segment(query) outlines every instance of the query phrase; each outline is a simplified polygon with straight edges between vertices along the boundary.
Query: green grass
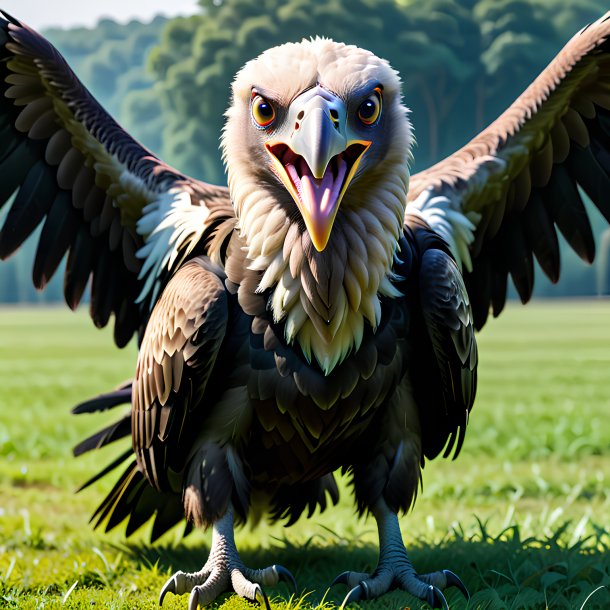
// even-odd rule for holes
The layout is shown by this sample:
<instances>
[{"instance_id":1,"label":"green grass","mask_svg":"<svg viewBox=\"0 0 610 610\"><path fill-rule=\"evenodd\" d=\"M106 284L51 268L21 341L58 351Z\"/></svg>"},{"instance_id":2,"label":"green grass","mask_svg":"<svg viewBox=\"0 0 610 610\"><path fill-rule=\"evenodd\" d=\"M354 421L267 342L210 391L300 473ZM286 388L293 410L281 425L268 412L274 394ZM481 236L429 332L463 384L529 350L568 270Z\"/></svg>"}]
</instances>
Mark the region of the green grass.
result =
<instances>
[{"instance_id":1,"label":"green grass","mask_svg":"<svg viewBox=\"0 0 610 610\"><path fill-rule=\"evenodd\" d=\"M480 333L480 387L464 449L456 462L441 460L426 464L423 489L414 511L400 520L415 568L425 571L448 567L461 575L473 595L469 608L510 608L593 609L610 608L610 301L575 302L534 303L526 308L514 304ZM116 351L109 331L96 332L84 311L74 315L62 309L0 309L0 608L155 608L158 590L174 569L198 569L206 559L210 534L195 533L182 542L179 528L149 546L147 529L126 541L119 528L109 534L92 530L87 520L111 482L104 482L74 496L73 490L122 448L114 448L75 460L70 447L109 418L105 416L70 416L69 408L81 400L116 385L131 375L135 361L135 347ZM292 598L283 584L269 591L275 609L335 608L346 593L341 586L325 591L334 576L345 569L370 570L376 565L375 523L355 517L349 490L343 481L341 505L289 528L265 523L242 529L236 536L245 561L254 567L278 562L295 572L303 597ZM366 609L426 607L406 594L396 592L378 601L362 604ZM230 595L214 606L231 610L253 606ZM457 592L447 593L452 610L468 607ZM186 608L186 599L169 595L163 607Z\"/></svg>"}]
</instances>

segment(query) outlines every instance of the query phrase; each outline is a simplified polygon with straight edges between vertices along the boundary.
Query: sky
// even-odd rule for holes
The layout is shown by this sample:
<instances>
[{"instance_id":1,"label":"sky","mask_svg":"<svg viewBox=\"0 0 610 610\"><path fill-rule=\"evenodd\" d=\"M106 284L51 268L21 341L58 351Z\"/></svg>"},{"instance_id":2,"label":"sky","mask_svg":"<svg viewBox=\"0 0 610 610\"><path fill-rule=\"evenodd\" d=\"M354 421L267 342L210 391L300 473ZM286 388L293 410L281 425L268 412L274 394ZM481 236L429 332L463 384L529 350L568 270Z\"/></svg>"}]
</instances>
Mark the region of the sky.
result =
<instances>
[{"instance_id":1,"label":"sky","mask_svg":"<svg viewBox=\"0 0 610 610\"><path fill-rule=\"evenodd\" d=\"M199 8L196 0L104 0L100 2L88 0L0 0L0 8L5 10L13 16L22 20L35 29L40 29L57 26L66 28L79 25L92 26L97 22L100 17L111 17L118 22L126 22L133 18L149 22L156 14L162 14L170 16L181 15L189 15L198 12Z\"/></svg>"}]
</instances>

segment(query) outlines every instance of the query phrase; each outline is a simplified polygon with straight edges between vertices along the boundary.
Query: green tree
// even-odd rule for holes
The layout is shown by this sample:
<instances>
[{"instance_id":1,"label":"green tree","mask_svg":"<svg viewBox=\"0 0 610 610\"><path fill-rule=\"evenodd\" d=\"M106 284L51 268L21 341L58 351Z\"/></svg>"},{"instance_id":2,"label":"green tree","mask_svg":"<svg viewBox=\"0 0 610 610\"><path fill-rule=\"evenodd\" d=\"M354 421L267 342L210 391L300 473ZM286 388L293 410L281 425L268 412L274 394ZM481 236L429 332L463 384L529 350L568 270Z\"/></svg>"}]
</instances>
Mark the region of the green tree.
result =
<instances>
[{"instance_id":1,"label":"green tree","mask_svg":"<svg viewBox=\"0 0 610 610\"><path fill-rule=\"evenodd\" d=\"M481 70L480 53L481 47L480 30L470 11L461 4L446 1L415 5L408 10L410 21L407 28L397 35L394 52L397 57L391 60L404 76L406 101L412 110L418 144L416 155L416 168L424 168L450 153L475 132L474 117L470 111L472 91ZM460 116L462 120L456 121L455 116Z\"/></svg>"},{"instance_id":2,"label":"green tree","mask_svg":"<svg viewBox=\"0 0 610 610\"><path fill-rule=\"evenodd\" d=\"M564 0L536 0L536 4L547 14L549 21L551 21L561 37L565 42L574 35L577 30L596 20L610 9L610 5L607 0L571 0L569 3Z\"/></svg>"},{"instance_id":3,"label":"green tree","mask_svg":"<svg viewBox=\"0 0 610 610\"><path fill-rule=\"evenodd\" d=\"M452 0L433 0L424 4L401 6L394 0L332 0L327 3L313 3L306 0L265 0L226 0L222 2L202 2L206 14L173 21L163 33L160 45L151 53L150 64L160 84L162 109L167 118L164 134L164 152L185 171L212 181L223 181L223 172L218 146L225 110L230 100L230 84L234 75L245 62L272 46L316 35L326 36L364 47L389 60L404 77L406 99L413 112L414 120L426 131L419 139L417 158L421 165L430 163L440 154L451 151L450 141L454 134L467 135L463 123L452 125L450 137L439 138L441 131L461 94L474 82L479 66L479 31L469 9Z\"/></svg>"},{"instance_id":4,"label":"green tree","mask_svg":"<svg viewBox=\"0 0 610 610\"><path fill-rule=\"evenodd\" d=\"M520 92L524 90L566 42L549 19L548 11L536 3L526 0L481 0L473 9L481 30L483 50L481 55L484 71L481 75L477 88L477 127L480 129L495 118L499 112L508 106Z\"/></svg>"}]
</instances>

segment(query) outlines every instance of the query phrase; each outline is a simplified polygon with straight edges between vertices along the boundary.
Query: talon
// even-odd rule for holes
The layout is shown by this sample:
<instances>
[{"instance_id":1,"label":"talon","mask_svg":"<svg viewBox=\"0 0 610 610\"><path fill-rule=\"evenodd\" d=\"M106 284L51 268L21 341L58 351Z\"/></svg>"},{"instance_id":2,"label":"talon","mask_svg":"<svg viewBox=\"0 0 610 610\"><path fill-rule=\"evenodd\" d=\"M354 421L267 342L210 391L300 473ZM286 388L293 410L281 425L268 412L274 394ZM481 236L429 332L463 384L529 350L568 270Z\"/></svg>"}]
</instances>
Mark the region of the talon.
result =
<instances>
[{"instance_id":1,"label":"talon","mask_svg":"<svg viewBox=\"0 0 610 610\"><path fill-rule=\"evenodd\" d=\"M350 573L349 571L345 571L337 576L330 585L330 587L332 587L337 584L341 584L346 585L348 584L349 575Z\"/></svg>"},{"instance_id":2,"label":"talon","mask_svg":"<svg viewBox=\"0 0 610 610\"><path fill-rule=\"evenodd\" d=\"M360 581L360 586L362 589L362 599L368 599L371 597L368 584L367 585L367 581L362 581L361 583Z\"/></svg>"},{"instance_id":3,"label":"talon","mask_svg":"<svg viewBox=\"0 0 610 610\"><path fill-rule=\"evenodd\" d=\"M448 604L445 597L441 591L436 587L429 585L428 590L425 600L432 608L441 608L444 610L449 610Z\"/></svg>"},{"instance_id":4,"label":"talon","mask_svg":"<svg viewBox=\"0 0 610 610\"><path fill-rule=\"evenodd\" d=\"M194 587L191 592L189 599L188 608L188 610L198 610L199 604L199 594L198 587Z\"/></svg>"},{"instance_id":5,"label":"talon","mask_svg":"<svg viewBox=\"0 0 610 610\"><path fill-rule=\"evenodd\" d=\"M274 564L272 568L280 580L288 583L292 585L293 591L296 596L297 593L297 584L295 578L289 570L280 565Z\"/></svg>"},{"instance_id":6,"label":"talon","mask_svg":"<svg viewBox=\"0 0 610 610\"><path fill-rule=\"evenodd\" d=\"M470 600L470 595L467 588L462 581L456 574L449 570L443 570L447 582L446 587L455 587L459 589L462 594L463 594L467 601Z\"/></svg>"},{"instance_id":7,"label":"talon","mask_svg":"<svg viewBox=\"0 0 610 610\"><path fill-rule=\"evenodd\" d=\"M361 583L349 591L342 603L339 610L344 610L348 604L366 599L366 592L363 588Z\"/></svg>"},{"instance_id":8,"label":"talon","mask_svg":"<svg viewBox=\"0 0 610 610\"><path fill-rule=\"evenodd\" d=\"M260 585L256 585L255 590L255 599L252 601L256 601L260 606L264 606L265 610L271 610L269 602L267 596L263 590ZM189 610L193 610L190 607Z\"/></svg>"},{"instance_id":9,"label":"talon","mask_svg":"<svg viewBox=\"0 0 610 610\"><path fill-rule=\"evenodd\" d=\"M174 574L166 581L160 593L159 600L159 606L162 606L164 599L165 595L169 592L176 594L179 588L177 581L179 574Z\"/></svg>"}]
</instances>

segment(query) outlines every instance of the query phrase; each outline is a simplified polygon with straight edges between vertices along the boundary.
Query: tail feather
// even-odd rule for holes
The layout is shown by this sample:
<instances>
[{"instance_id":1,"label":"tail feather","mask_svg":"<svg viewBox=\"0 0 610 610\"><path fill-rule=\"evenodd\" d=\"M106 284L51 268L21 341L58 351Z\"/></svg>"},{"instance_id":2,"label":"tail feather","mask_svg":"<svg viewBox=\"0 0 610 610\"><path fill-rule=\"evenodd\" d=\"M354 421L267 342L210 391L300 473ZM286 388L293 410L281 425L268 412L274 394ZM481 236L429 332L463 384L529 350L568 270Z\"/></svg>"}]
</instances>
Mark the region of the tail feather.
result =
<instances>
[{"instance_id":1,"label":"tail feather","mask_svg":"<svg viewBox=\"0 0 610 610\"><path fill-rule=\"evenodd\" d=\"M157 491L157 496L162 495L165 499L157 502L156 511L156 515L151 534L151 542L155 541L167 531L180 522L185 519L183 503L180 496L168 493L160 494ZM187 522L187 526L184 535L188 535L192 528L192 522Z\"/></svg>"},{"instance_id":2,"label":"tail feather","mask_svg":"<svg viewBox=\"0 0 610 610\"><path fill-rule=\"evenodd\" d=\"M126 536L128 537L148 521L151 517L150 507L154 504L158 493L151 485L145 486L134 500L126 528Z\"/></svg>"},{"instance_id":3,"label":"tail feather","mask_svg":"<svg viewBox=\"0 0 610 610\"><path fill-rule=\"evenodd\" d=\"M128 466L126 470L100 505L92 517L95 522L94 527L98 528L105 522L105 531L109 532L124 521L129 518L125 531L127 538L154 517L151 538L151 543L185 518L180 495L158 492L147 481L134 460ZM190 533L191 527L187 526L184 535Z\"/></svg>"},{"instance_id":4,"label":"tail feather","mask_svg":"<svg viewBox=\"0 0 610 610\"><path fill-rule=\"evenodd\" d=\"M105 411L113 408L119 405L131 402L131 392L132 382L130 381L111 392L98 395L94 398L81 403L72 409L72 414L77 414L99 412Z\"/></svg>"},{"instance_id":5,"label":"tail feather","mask_svg":"<svg viewBox=\"0 0 610 610\"><path fill-rule=\"evenodd\" d=\"M129 458L133 453L132 449L130 448L123 453L116 459L108 465L102 470L89 479L79 487L76 491L77 493L83 490L99 480L108 474L122 464L125 460Z\"/></svg>"},{"instance_id":6,"label":"tail feather","mask_svg":"<svg viewBox=\"0 0 610 610\"><path fill-rule=\"evenodd\" d=\"M135 462L132 462L122 474L112 489L93 514L90 521L95 521L94 527L97 528L109 515L117 503L118 499L128 491L136 473Z\"/></svg>"},{"instance_id":7,"label":"tail feather","mask_svg":"<svg viewBox=\"0 0 610 610\"><path fill-rule=\"evenodd\" d=\"M295 485L282 487L277 490L272 500L271 522L286 519L285 527L291 526L298 520L303 512L307 509L309 519L318 507L322 513L327 507L327 493L333 505L337 504L339 500L339 491L333 474L331 473L318 479Z\"/></svg>"},{"instance_id":8,"label":"tail feather","mask_svg":"<svg viewBox=\"0 0 610 610\"><path fill-rule=\"evenodd\" d=\"M131 435L131 415L129 414L118 421L92 435L77 445L73 449L73 455L78 456L95 449L98 449L120 439Z\"/></svg>"},{"instance_id":9,"label":"tail feather","mask_svg":"<svg viewBox=\"0 0 610 610\"><path fill-rule=\"evenodd\" d=\"M150 484L142 477L138 470L134 469L132 464L130 476L128 482L117 496L116 502L112 505L104 531L109 532L130 516L133 506L133 499L141 497L144 488Z\"/></svg>"},{"instance_id":10,"label":"tail feather","mask_svg":"<svg viewBox=\"0 0 610 610\"><path fill-rule=\"evenodd\" d=\"M128 537L150 520L154 519L151 536L151 543L185 518L180 495L158 492L151 486L138 467L136 461L132 459L109 493L100 504L90 519L96 529L104 524L106 533L128 519L125 533ZM106 446L114 441L131 436L131 417L129 413L122 418L82 441L72 451L77 456ZM77 405L72 411L75 414L102 412L130 402L132 386L130 381L118 388ZM77 491L81 491L117 469L133 456L133 450L129 448L99 472L84 483ZM192 523L187 523L184 535L188 535L192 528Z\"/></svg>"}]
</instances>

